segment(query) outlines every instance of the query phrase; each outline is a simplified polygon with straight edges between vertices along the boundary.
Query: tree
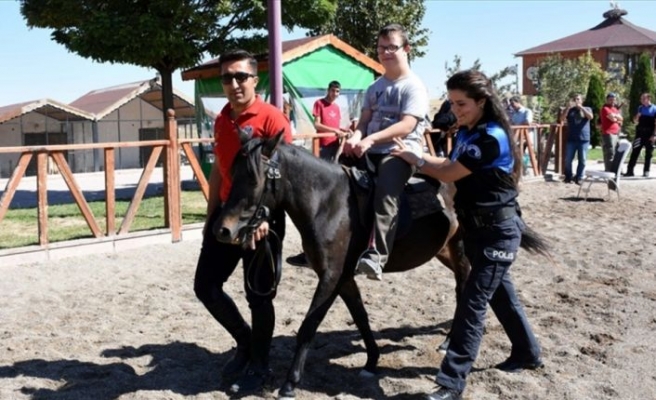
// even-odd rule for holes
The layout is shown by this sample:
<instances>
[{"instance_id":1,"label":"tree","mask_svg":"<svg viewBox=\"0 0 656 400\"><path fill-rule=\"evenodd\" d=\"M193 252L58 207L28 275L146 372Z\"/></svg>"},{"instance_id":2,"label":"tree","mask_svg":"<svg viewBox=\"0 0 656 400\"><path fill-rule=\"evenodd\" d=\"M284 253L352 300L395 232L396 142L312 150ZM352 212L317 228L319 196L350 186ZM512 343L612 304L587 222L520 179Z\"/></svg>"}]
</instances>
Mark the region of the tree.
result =
<instances>
[{"instance_id":1,"label":"tree","mask_svg":"<svg viewBox=\"0 0 656 400\"><path fill-rule=\"evenodd\" d=\"M585 98L586 98L584 105L591 108L595 117L594 118L590 125L591 129L591 145L594 147L598 146L601 142L599 120L600 113L605 101L605 93L604 84L600 75L595 73L590 76L589 84Z\"/></svg>"},{"instance_id":2,"label":"tree","mask_svg":"<svg viewBox=\"0 0 656 400\"><path fill-rule=\"evenodd\" d=\"M515 92L513 89L515 85L515 81L511 82L501 83L505 78L514 76L516 78L517 74L517 70L516 66L507 66L501 70L488 76L499 96L504 97ZM454 55L453 66L446 62L444 67L447 79L457 72L462 70L462 59L460 55ZM480 71L482 70L482 66L480 59L476 59L473 64L469 69ZM442 97L446 97L444 93Z\"/></svg>"},{"instance_id":3,"label":"tree","mask_svg":"<svg viewBox=\"0 0 656 400\"><path fill-rule=\"evenodd\" d=\"M573 93L580 93L585 96L590 77L594 74L604 77L604 80L608 79L606 72L602 70L601 65L594 60L589 52L575 59L566 59L559 55L559 54L547 57L538 63L538 93L542 98L542 121L546 123L555 122L560 112L561 107L565 107L569 99Z\"/></svg>"},{"instance_id":4,"label":"tree","mask_svg":"<svg viewBox=\"0 0 656 400\"><path fill-rule=\"evenodd\" d=\"M214 56L227 49L241 48L258 53L267 49L267 34L261 31L267 27L266 0L21 0L21 12L29 27L53 29L52 39L70 51L98 62L123 63L154 69L161 75L163 95L163 114L165 119L166 110L173 107L172 75L177 69L190 67L198 64L206 53ZM331 18L335 10L336 0L284 0L282 16L283 24L289 30L295 27L312 28Z\"/></svg>"},{"instance_id":5,"label":"tree","mask_svg":"<svg viewBox=\"0 0 656 400\"><path fill-rule=\"evenodd\" d=\"M373 59L377 59L377 35L381 27L391 23L401 24L407 31L411 46L410 61L416 57L422 57L426 54L424 50L428 43L429 29L420 28L426 9L424 0L337 0L337 9L333 18L327 19L325 23L314 29L310 30L309 35L319 35L332 33Z\"/></svg>"},{"instance_id":6,"label":"tree","mask_svg":"<svg viewBox=\"0 0 656 400\"><path fill-rule=\"evenodd\" d=\"M639 58L634 73L633 73L629 96L629 112L631 117L633 116L640 105L640 96L644 93L649 93L654 97L656 86L654 79L654 74L651 67L650 56L648 53L642 53Z\"/></svg>"}]
</instances>

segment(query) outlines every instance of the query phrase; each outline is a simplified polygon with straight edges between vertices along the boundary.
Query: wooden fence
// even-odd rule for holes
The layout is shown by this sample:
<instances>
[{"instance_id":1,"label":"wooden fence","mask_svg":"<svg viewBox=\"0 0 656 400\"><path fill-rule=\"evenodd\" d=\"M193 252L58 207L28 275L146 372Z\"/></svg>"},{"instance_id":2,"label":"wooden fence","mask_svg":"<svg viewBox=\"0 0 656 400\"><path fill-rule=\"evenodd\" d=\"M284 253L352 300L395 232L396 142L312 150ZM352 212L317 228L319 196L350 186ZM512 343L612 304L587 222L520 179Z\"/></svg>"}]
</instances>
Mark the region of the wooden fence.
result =
<instances>
[{"instance_id":1,"label":"wooden fence","mask_svg":"<svg viewBox=\"0 0 656 400\"><path fill-rule=\"evenodd\" d=\"M144 195L152 173L160 157L164 157L163 172L165 227L170 229L172 242L180 241L182 225L180 197L181 191L180 168L180 151L184 152L205 199L209 199L209 185L192 145L196 143L213 143L213 139L178 139L177 134L177 125L173 110L168 110L165 126L166 140L35 146L0 147L0 153L20 153L19 160L0 199L0 224L3 219L31 160L36 156L37 164L37 179L38 239L40 246L47 247L49 243L48 234L48 208L47 193L48 171L46 166L50 157L58 168L93 236L97 238L109 236L126 235L129 231ZM104 153L104 187L106 203L106 230L102 232L64 155L66 151L102 149ZM531 166L536 175L542 175L547 168L553 148L556 160L556 173L563 170L564 146L562 125L513 126L513 131L520 146L526 144ZM116 201L115 194L115 149L152 146L152 152L144 168L121 225L117 228L115 214ZM318 156L319 150L318 139L331 134L304 134L293 136L297 138L308 138L313 140L313 153ZM535 153L529 129L537 129L539 142ZM450 151L452 138L448 134L447 146ZM433 148L429 135L426 135L429 147Z\"/></svg>"},{"instance_id":2,"label":"wooden fence","mask_svg":"<svg viewBox=\"0 0 656 400\"><path fill-rule=\"evenodd\" d=\"M159 159L163 156L165 226L170 229L172 242L180 241L182 225L180 201L181 184L180 179L180 148L186 154L203 193L207 200L209 192L208 184L199 162L192 148L192 143L213 142L213 139L177 139L177 125L173 110L168 110L165 128L167 139L146 141L34 146L23 146L1 147L0 153L20 153L19 160L0 199L0 224L3 219L31 160L36 157L37 167L36 181L37 185L38 240L40 246L47 247L49 243L48 234L48 208L47 193L48 173L47 168L48 158L52 159L68 187L73 198L94 237L114 236L127 234L138 210L153 171ZM86 200L64 155L66 151L102 149L104 153L104 188L106 203L106 230L102 231ZM120 148L145 147L152 146L152 151L138 182L136 189L120 226L117 230L115 212L116 207L115 188L115 151Z\"/></svg>"}]
</instances>

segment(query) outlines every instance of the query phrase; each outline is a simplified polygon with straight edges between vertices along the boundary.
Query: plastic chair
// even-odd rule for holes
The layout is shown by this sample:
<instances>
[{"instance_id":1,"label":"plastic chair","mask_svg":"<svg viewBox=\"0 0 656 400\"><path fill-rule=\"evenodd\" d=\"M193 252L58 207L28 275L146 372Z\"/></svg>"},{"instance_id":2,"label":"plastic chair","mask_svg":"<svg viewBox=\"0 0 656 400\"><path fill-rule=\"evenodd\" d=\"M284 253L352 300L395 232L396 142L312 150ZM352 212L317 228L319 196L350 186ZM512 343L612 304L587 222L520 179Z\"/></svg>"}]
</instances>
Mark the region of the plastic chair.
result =
<instances>
[{"instance_id":1,"label":"plastic chair","mask_svg":"<svg viewBox=\"0 0 656 400\"><path fill-rule=\"evenodd\" d=\"M587 200L592 184L596 182L606 183L608 190L608 200L611 196L611 189L616 191L619 202L620 196L620 181L622 168L626 160L631 148L631 143L625 139L621 139L614 157L613 164L613 172L597 171L585 171L585 176L580 186L577 195L579 199L582 189L585 193L585 200ZM586 183L588 184L587 188L583 188ZM614 161L619 159L619 162Z\"/></svg>"}]
</instances>

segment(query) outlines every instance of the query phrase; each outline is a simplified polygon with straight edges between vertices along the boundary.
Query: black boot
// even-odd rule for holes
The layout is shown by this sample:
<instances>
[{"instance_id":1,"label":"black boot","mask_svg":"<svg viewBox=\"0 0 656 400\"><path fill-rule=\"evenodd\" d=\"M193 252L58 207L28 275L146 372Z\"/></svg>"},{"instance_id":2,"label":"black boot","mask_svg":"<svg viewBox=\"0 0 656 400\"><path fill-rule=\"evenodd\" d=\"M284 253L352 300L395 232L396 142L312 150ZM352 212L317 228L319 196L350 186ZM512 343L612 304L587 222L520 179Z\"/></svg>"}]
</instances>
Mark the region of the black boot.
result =
<instances>
[{"instance_id":1,"label":"black boot","mask_svg":"<svg viewBox=\"0 0 656 400\"><path fill-rule=\"evenodd\" d=\"M275 311L271 300L266 300L261 304L251 308L253 330L252 331L250 347L250 364L245 374L235 383L231 386L230 391L234 394L243 395L262 391L270 382L272 377L272 372L269 368L269 355L275 322Z\"/></svg>"},{"instance_id":2,"label":"black boot","mask_svg":"<svg viewBox=\"0 0 656 400\"><path fill-rule=\"evenodd\" d=\"M251 329L244 320L236 306L230 297L223 292L220 300L206 306L211 315L224 327L237 342L237 348L235 353L231 359L227 362L222 371L222 377L224 381L228 381L233 380L243 373L248 365L250 358Z\"/></svg>"}]
</instances>

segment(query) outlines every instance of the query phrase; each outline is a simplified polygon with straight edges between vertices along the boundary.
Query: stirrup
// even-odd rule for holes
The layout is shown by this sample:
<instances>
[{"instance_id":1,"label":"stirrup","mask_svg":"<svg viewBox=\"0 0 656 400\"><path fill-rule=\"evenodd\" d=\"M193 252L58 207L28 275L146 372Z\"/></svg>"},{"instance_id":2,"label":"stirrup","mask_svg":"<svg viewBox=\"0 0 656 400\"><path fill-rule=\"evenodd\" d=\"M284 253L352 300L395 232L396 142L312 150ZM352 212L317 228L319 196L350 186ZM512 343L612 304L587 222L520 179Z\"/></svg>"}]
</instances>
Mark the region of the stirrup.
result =
<instances>
[{"instance_id":1,"label":"stirrup","mask_svg":"<svg viewBox=\"0 0 656 400\"><path fill-rule=\"evenodd\" d=\"M355 274L366 274L367 278L373 280L382 281L383 266L381 265L380 258L380 254L377 250L373 249L367 249L359 257L355 271ZM373 259L372 254L376 259L376 260Z\"/></svg>"}]
</instances>

